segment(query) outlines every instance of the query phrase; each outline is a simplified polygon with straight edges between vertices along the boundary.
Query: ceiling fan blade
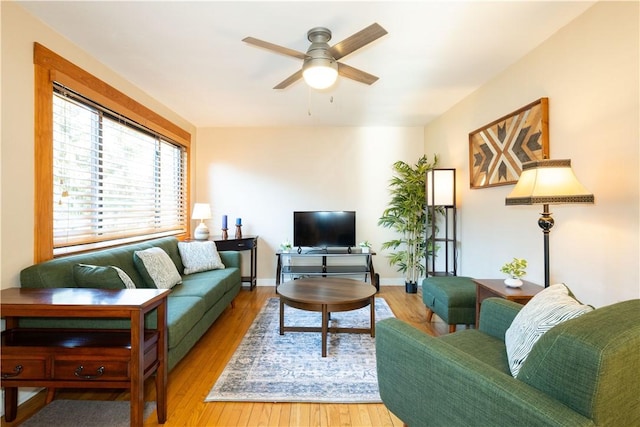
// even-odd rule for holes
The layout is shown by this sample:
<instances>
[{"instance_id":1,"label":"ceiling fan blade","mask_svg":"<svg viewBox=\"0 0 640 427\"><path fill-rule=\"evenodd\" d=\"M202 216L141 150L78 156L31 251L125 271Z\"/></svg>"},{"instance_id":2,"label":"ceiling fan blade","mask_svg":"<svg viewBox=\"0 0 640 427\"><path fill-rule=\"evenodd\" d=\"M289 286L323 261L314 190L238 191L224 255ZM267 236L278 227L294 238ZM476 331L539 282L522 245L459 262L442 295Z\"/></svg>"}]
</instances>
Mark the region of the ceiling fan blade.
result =
<instances>
[{"instance_id":1,"label":"ceiling fan blade","mask_svg":"<svg viewBox=\"0 0 640 427\"><path fill-rule=\"evenodd\" d=\"M302 69L301 69L296 72L274 87L273 89L284 89L298 80L302 78Z\"/></svg>"},{"instance_id":2,"label":"ceiling fan blade","mask_svg":"<svg viewBox=\"0 0 640 427\"><path fill-rule=\"evenodd\" d=\"M260 47L282 54L304 60L306 58L306 54L289 48L284 47L268 42L258 39L251 37L246 37L241 41Z\"/></svg>"},{"instance_id":3,"label":"ceiling fan blade","mask_svg":"<svg viewBox=\"0 0 640 427\"><path fill-rule=\"evenodd\" d=\"M338 62L338 73L342 76L365 84L370 85L374 83L378 80L378 77L342 63Z\"/></svg>"},{"instance_id":4,"label":"ceiling fan blade","mask_svg":"<svg viewBox=\"0 0 640 427\"><path fill-rule=\"evenodd\" d=\"M386 30L378 24L374 23L344 40L331 47L329 51L333 57L337 60L372 42L381 37L387 34Z\"/></svg>"}]
</instances>

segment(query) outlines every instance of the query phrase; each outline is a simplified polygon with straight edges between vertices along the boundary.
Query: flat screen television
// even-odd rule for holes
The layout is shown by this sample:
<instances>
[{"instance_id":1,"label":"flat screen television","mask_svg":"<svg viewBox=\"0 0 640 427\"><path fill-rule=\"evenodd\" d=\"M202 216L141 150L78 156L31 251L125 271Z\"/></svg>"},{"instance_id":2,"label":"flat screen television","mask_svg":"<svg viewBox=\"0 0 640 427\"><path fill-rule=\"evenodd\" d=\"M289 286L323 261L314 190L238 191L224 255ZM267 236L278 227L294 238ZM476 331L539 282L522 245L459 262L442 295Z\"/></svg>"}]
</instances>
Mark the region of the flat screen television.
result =
<instances>
[{"instance_id":1,"label":"flat screen television","mask_svg":"<svg viewBox=\"0 0 640 427\"><path fill-rule=\"evenodd\" d=\"M356 215L355 211L294 211L293 234L293 246L298 248L305 247L317 247L321 248L334 247L354 247L356 243Z\"/></svg>"}]
</instances>

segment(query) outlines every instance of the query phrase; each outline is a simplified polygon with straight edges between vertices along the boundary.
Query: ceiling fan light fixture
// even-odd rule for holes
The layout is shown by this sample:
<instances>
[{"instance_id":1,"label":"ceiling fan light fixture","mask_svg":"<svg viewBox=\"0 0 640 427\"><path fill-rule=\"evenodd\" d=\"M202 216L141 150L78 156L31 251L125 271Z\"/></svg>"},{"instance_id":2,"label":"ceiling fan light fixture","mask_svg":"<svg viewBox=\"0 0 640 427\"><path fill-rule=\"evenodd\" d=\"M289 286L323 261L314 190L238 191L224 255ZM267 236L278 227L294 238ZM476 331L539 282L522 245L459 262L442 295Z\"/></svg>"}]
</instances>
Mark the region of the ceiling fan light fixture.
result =
<instances>
[{"instance_id":1,"label":"ceiling fan light fixture","mask_svg":"<svg viewBox=\"0 0 640 427\"><path fill-rule=\"evenodd\" d=\"M326 58L308 58L303 65L303 77L306 83L311 87L319 90L326 89L332 86L337 79L338 73L338 67L336 61Z\"/></svg>"}]
</instances>

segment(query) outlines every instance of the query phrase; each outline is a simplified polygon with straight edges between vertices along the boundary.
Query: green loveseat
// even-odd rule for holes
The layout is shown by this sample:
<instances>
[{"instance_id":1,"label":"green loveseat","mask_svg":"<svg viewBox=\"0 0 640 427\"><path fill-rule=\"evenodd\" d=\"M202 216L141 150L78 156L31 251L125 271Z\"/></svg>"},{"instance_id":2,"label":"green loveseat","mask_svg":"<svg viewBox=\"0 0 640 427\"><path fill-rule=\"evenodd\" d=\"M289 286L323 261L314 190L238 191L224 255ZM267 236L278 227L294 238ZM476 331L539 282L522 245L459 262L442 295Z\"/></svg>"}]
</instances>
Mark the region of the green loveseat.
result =
<instances>
[{"instance_id":1,"label":"green loveseat","mask_svg":"<svg viewBox=\"0 0 640 427\"><path fill-rule=\"evenodd\" d=\"M78 287L74 275L74 265L85 264L100 266L116 266L126 272L138 289L149 287L134 263L134 252L158 246L166 251L182 277L182 283L173 287L168 297L167 308L168 368L173 368L188 352L238 294L241 288L241 257L239 252L231 251L219 253L225 268L200 272L187 275L182 274L184 269L178 247L178 240L172 236L149 241L59 258L33 265L21 271L20 278L22 288L61 288ZM129 321L124 320L84 319L21 319L21 326L32 327L101 328L129 328ZM148 327L154 328L156 324L155 311L148 315L145 321Z\"/></svg>"},{"instance_id":2,"label":"green loveseat","mask_svg":"<svg viewBox=\"0 0 640 427\"><path fill-rule=\"evenodd\" d=\"M411 427L426 426L613 426L640 426L640 300L631 300L600 308L553 327L535 344L516 378L510 374L504 340L505 332L522 306L504 299L490 298L482 303L479 329L461 331L436 338L430 336L397 319L386 319L376 324L376 350L378 377L381 398L390 411Z\"/></svg>"}]
</instances>

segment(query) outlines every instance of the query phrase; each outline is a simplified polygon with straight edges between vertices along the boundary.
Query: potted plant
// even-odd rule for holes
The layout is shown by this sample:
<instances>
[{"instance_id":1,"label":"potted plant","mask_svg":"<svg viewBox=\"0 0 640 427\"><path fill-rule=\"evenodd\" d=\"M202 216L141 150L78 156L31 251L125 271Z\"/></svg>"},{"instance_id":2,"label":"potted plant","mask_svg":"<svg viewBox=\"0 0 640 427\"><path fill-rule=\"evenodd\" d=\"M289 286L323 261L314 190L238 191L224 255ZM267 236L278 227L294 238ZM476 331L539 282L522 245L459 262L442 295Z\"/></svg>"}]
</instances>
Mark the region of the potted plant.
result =
<instances>
[{"instance_id":1,"label":"potted plant","mask_svg":"<svg viewBox=\"0 0 640 427\"><path fill-rule=\"evenodd\" d=\"M281 251L284 253L288 253L291 251L292 247L292 245L290 241L288 240L284 240L280 245Z\"/></svg>"},{"instance_id":2,"label":"potted plant","mask_svg":"<svg viewBox=\"0 0 640 427\"><path fill-rule=\"evenodd\" d=\"M528 264L526 260L514 257L513 261L506 263L501 267L500 271L510 276L505 281L506 286L511 287L521 287L523 283L521 279L523 277L526 275L526 269Z\"/></svg>"},{"instance_id":3,"label":"potted plant","mask_svg":"<svg viewBox=\"0 0 640 427\"><path fill-rule=\"evenodd\" d=\"M359 243L359 247L361 248L362 253L368 253L370 252L371 244L369 241L365 240L365 241Z\"/></svg>"},{"instance_id":4,"label":"potted plant","mask_svg":"<svg viewBox=\"0 0 640 427\"><path fill-rule=\"evenodd\" d=\"M427 171L436 167L438 157L434 156L433 162L429 162L425 154L412 166L400 160L393 164L394 175L391 180L389 186L391 197L389 204L378 221L378 225L396 231L400 236L396 239L381 244L381 249L392 249L389 259L390 264L395 265L398 271L405 273L405 289L407 293L416 293L418 280L425 271L425 265L424 260L427 248L425 236L426 229L429 219L426 210L425 181Z\"/></svg>"}]
</instances>

